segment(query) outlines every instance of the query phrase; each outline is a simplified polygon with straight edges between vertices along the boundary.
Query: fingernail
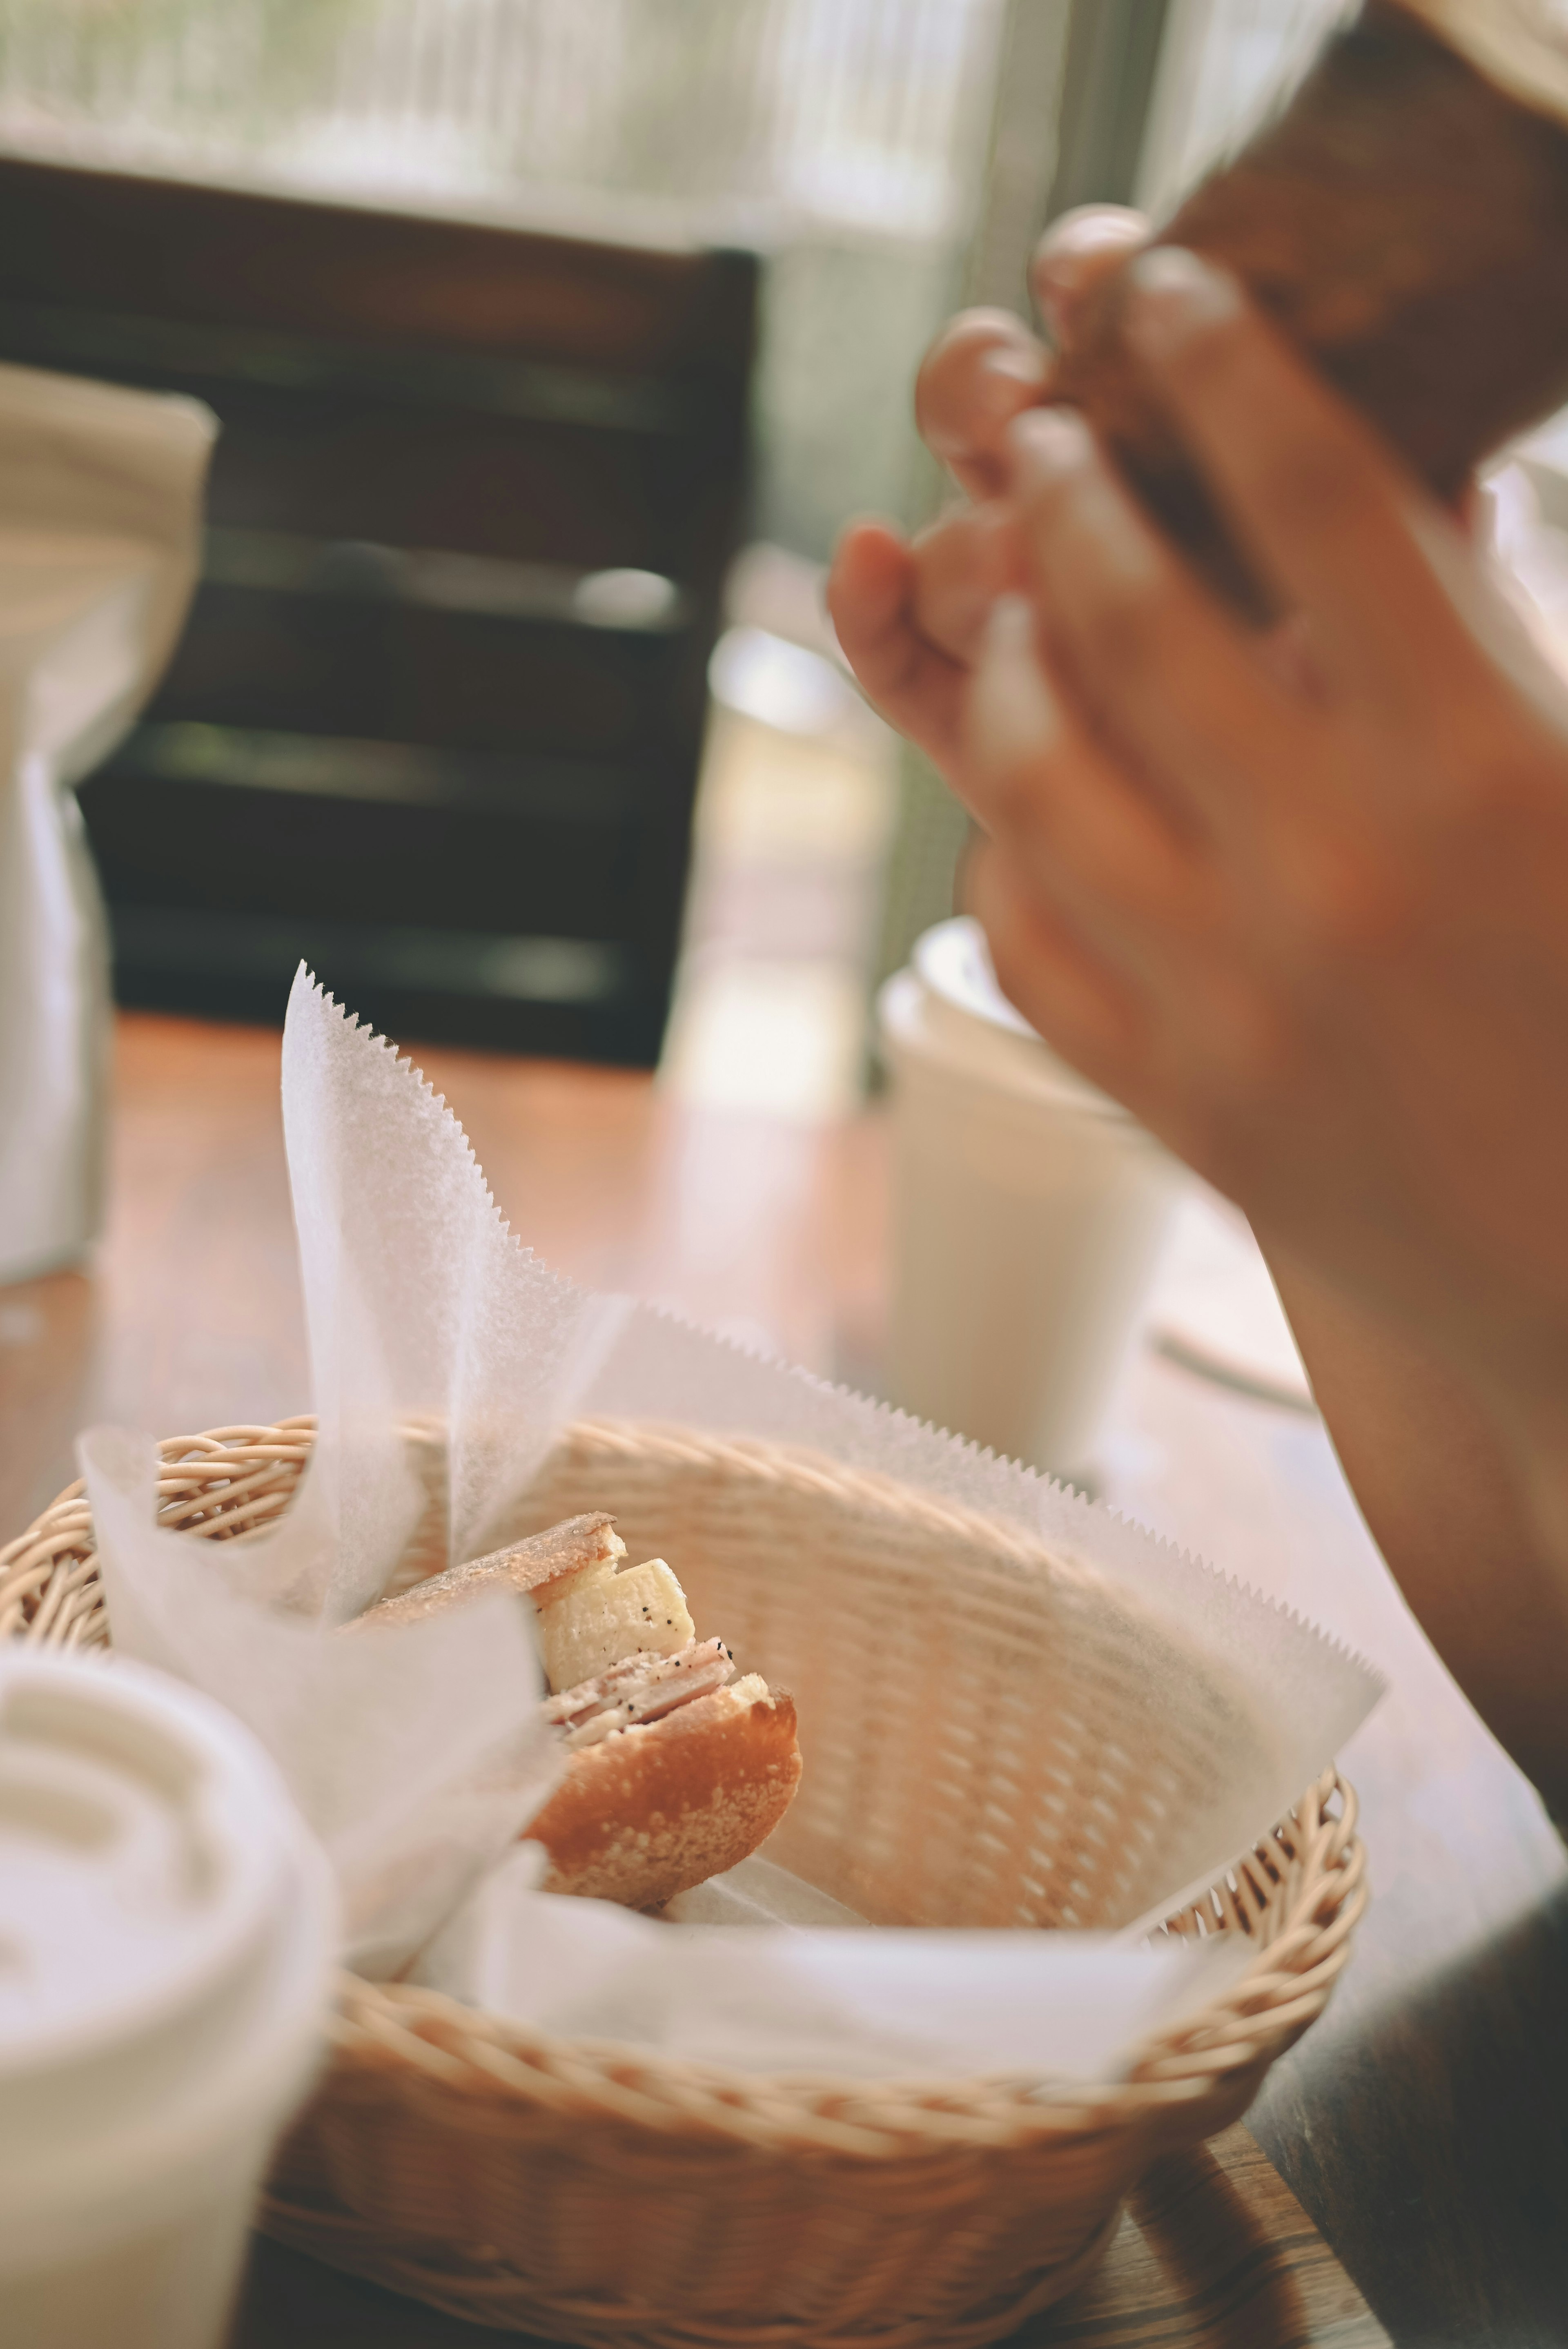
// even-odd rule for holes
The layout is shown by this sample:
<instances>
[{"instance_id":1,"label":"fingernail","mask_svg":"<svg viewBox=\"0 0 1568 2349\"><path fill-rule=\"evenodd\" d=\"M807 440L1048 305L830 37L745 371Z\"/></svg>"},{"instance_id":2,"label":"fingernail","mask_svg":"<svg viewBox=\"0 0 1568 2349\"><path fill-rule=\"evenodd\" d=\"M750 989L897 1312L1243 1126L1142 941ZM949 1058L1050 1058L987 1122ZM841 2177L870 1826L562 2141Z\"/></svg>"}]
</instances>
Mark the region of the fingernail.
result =
<instances>
[{"instance_id":1,"label":"fingernail","mask_svg":"<svg viewBox=\"0 0 1568 2349\"><path fill-rule=\"evenodd\" d=\"M1014 419L1007 435L1018 476L1036 480L1056 478L1075 470L1092 454L1093 440L1080 416L1062 409L1032 409Z\"/></svg>"},{"instance_id":2,"label":"fingernail","mask_svg":"<svg viewBox=\"0 0 1568 2349\"><path fill-rule=\"evenodd\" d=\"M989 417L997 424L1005 424L1024 406L1038 398L1046 382L1046 354L1000 345L983 355L977 371L976 392Z\"/></svg>"},{"instance_id":3,"label":"fingernail","mask_svg":"<svg viewBox=\"0 0 1568 2349\"><path fill-rule=\"evenodd\" d=\"M1157 363L1175 355L1191 337L1233 320L1242 313L1242 295L1233 277L1181 247L1155 247L1138 257L1130 269L1131 294L1124 324L1128 340L1141 356Z\"/></svg>"},{"instance_id":4,"label":"fingernail","mask_svg":"<svg viewBox=\"0 0 1568 2349\"><path fill-rule=\"evenodd\" d=\"M1040 409L1016 419L1008 434L1015 456L1013 489L1026 511L1033 492L1055 484L1058 491L1042 512L1025 523L1035 539L1037 558L1057 567L1066 558L1058 537L1061 524L1071 524L1072 543L1067 552L1075 562L1083 558L1085 541L1092 541L1094 559L1101 572L1129 587L1146 588L1160 576L1157 543L1123 491L1109 476L1086 422L1071 409ZM1043 519L1047 535L1042 538L1037 526Z\"/></svg>"},{"instance_id":5,"label":"fingernail","mask_svg":"<svg viewBox=\"0 0 1568 2349\"><path fill-rule=\"evenodd\" d=\"M971 751L983 770L1005 768L1047 750L1060 731L1055 702L1041 672L1036 649L1034 608L1026 597L1010 595L996 599L987 622L968 700L966 728Z\"/></svg>"},{"instance_id":6,"label":"fingernail","mask_svg":"<svg viewBox=\"0 0 1568 2349\"><path fill-rule=\"evenodd\" d=\"M1031 279L1037 305L1054 338L1059 339L1065 322L1084 288L1087 263L1091 276L1096 257L1104 253L1126 253L1146 232L1131 224L1130 215L1119 208L1085 207L1081 212L1057 222L1036 254L1031 266Z\"/></svg>"}]
</instances>

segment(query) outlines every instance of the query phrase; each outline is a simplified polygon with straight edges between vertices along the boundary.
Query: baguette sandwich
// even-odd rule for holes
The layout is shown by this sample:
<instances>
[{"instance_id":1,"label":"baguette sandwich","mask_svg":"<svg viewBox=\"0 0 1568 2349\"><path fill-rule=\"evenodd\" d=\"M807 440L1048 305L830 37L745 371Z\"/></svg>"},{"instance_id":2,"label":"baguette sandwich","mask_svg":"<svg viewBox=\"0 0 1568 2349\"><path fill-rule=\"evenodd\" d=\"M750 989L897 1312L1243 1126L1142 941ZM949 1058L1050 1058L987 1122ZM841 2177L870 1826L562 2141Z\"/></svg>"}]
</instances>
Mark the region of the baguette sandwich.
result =
<instances>
[{"instance_id":1,"label":"baguette sandwich","mask_svg":"<svg viewBox=\"0 0 1568 2349\"><path fill-rule=\"evenodd\" d=\"M738 1674L728 1651L718 1639L698 1640L681 1586L662 1558L630 1567L612 1516L599 1513L575 1517L482 1558L456 1567L370 1609L350 1630L415 1621L498 1588L514 1589L531 1599L547 1684L546 1714L568 1751L565 1777L524 1833L550 1855L544 1889L649 1909L739 1863L778 1826L793 1795L801 1770L793 1702L755 1674Z\"/></svg>"}]
</instances>

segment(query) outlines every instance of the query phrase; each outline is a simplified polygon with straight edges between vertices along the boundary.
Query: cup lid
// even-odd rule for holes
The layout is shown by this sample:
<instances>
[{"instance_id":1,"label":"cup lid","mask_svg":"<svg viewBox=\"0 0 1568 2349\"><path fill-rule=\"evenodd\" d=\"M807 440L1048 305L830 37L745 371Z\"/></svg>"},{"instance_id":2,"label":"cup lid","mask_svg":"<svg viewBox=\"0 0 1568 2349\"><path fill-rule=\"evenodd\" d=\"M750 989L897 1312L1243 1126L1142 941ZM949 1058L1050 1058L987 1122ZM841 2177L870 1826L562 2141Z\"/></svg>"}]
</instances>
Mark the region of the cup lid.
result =
<instances>
[{"instance_id":1,"label":"cup lid","mask_svg":"<svg viewBox=\"0 0 1568 2349\"><path fill-rule=\"evenodd\" d=\"M282 1889L282 1851L276 1821L283 1797L266 1758L221 1710L180 1684L131 1666L22 1653L0 1660L0 2086L122 2051L210 2000L247 1970L268 1931Z\"/></svg>"},{"instance_id":2,"label":"cup lid","mask_svg":"<svg viewBox=\"0 0 1568 2349\"><path fill-rule=\"evenodd\" d=\"M979 1080L1000 1083L1009 1090L1110 1118L1127 1118L1126 1111L1061 1061L1004 995L995 978L983 929L972 917L956 916L933 927L919 936L911 953L911 966L920 984L923 1047Z\"/></svg>"},{"instance_id":3,"label":"cup lid","mask_svg":"<svg viewBox=\"0 0 1568 2349\"><path fill-rule=\"evenodd\" d=\"M327 1859L300 1821L274 1764L247 1731L211 1700L164 1674L117 1658L47 1654L0 1642L0 2302L12 2273L48 2267L154 2226L167 2226L262 2149L302 2092L322 2040L338 1917Z\"/></svg>"}]
</instances>

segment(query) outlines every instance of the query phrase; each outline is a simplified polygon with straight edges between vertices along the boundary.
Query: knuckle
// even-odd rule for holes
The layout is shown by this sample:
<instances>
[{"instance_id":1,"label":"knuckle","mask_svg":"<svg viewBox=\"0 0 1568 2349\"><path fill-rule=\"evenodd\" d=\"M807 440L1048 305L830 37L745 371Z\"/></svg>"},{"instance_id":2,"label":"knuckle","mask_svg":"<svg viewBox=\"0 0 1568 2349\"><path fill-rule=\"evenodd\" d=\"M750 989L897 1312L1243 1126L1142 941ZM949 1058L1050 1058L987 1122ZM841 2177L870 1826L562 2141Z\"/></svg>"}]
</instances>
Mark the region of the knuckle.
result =
<instances>
[{"instance_id":1,"label":"knuckle","mask_svg":"<svg viewBox=\"0 0 1568 2349\"><path fill-rule=\"evenodd\" d=\"M912 550L916 587L939 587L952 581L986 583L995 565L990 558L995 535L976 509L962 505L943 515L915 537Z\"/></svg>"},{"instance_id":2,"label":"knuckle","mask_svg":"<svg viewBox=\"0 0 1568 2349\"><path fill-rule=\"evenodd\" d=\"M1126 913L1173 939L1188 940L1210 920L1210 905L1203 874L1150 811L1126 796L1108 799L1097 794L1079 824L1079 856L1085 878L1105 899L1118 902Z\"/></svg>"},{"instance_id":3,"label":"knuckle","mask_svg":"<svg viewBox=\"0 0 1568 2349\"><path fill-rule=\"evenodd\" d=\"M975 420L976 398L982 362L994 350L1021 345L1027 339L1018 321L1006 311L976 308L960 314L947 324L927 352L917 373L914 398L916 427L938 454L944 454L966 442Z\"/></svg>"},{"instance_id":4,"label":"knuckle","mask_svg":"<svg viewBox=\"0 0 1568 2349\"><path fill-rule=\"evenodd\" d=\"M1208 409L1233 427L1246 429L1254 440L1273 420L1258 415L1257 383L1261 366L1266 365L1266 356L1260 347L1260 324L1254 313L1228 305L1207 315L1184 318L1177 346L1166 355L1162 367L1171 385L1184 403Z\"/></svg>"},{"instance_id":5,"label":"knuckle","mask_svg":"<svg viewBox=\"0 0 1568 2349\"><path fill-rule=\"evenodd\" d=\"M1468 724L1468 709L1459 713L1440 763L1444 799L1467 824L1496 838L1534 826L1543 817L1556 816L1562 802L1562 771L1556 761L1542 758L1532 743L1499 739L1494 713L1489 709L1476 725Z\"/></svg>"},{"instance_id":6,"label":"knuckle","mask_svg":"<svg viewBox=\"0 0 1568 2349\"><path fill-rule=\"evenodd\" d=\"M1057 330L1071 329L1093 293L1149 235L1149 223L1144 215L1119 206L1090 203L1075 207L1053 222L1037 243L1029 266L1030 281L1039 305Z\"/></svg>"},{"instance_id":7,"label":"knuckle","mask_svg":"<svg viewBox=\"0 0 1568 2349\"><path fill-rule=\"evenodd\" d=\"M1334 839L1298 843L1287 870L1287 895L1295 939L1320 960L1359 965L1393 958L1408 941L1415 895L1409 873L1393 855L1370 842Z\"/></svg>"},{"instance_id":8,"label":"knuckle","mask_svg":"<svg viewBox=\"0 0 1568 2349\"><path fill-rule=\"evenodd\" d=\"M1258 487L1280 523L1291 529L1312 533L1314 537L1330 536L1363 517L1377 488L1359 450L1344 437L1309 432L1279 440L1264 458Z\"/></svg>"},{"instance_id":9,"label":"knuckle","mask_svg":"<svg viewBox=\"0 0 1568 2349\"><path fill-rule=\"evenodd\" d=\"M1049 839L1052 834L1053 772L1048 754L1014 754L996 763L985 789L985 813L990 830L1015 849L1026 843Z\"/></svg>"},{"instance_id":10,"label":"knuckle","mask_svg":"<svg viewBox=\"0 0 1568 2349\"><path fill-rule=\"evenodd\" d=\"M1082 647L1102 671L1119 677L1147 674L1161 665L1164 613L1163 600L1155 583L1108 579L1084 567L1071 607L1071 623Z\"/></svg>"}]
</instances>

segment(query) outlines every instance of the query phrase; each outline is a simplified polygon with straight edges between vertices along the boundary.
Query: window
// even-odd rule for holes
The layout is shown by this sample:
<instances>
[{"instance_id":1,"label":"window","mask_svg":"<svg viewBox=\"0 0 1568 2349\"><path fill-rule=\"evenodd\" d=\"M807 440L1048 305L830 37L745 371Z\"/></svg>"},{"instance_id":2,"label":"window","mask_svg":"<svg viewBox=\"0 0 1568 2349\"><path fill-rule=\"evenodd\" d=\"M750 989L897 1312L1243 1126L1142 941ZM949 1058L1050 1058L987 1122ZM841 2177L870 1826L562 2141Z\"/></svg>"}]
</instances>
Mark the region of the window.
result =
<instances>
[{"instance_id":1,"label":"window","mask_svg":"<svg viewBox=\"0 0 1568 2349\"><path fill-rule=\"evenodd\" d=\"M1288 88L1332 26L1354 12L1354 0L1173 0L1166 29L1140 175L1140 201L1151 211L1163 212L1259 117L1273 98Z\"/></svg>"}]
</instances>

